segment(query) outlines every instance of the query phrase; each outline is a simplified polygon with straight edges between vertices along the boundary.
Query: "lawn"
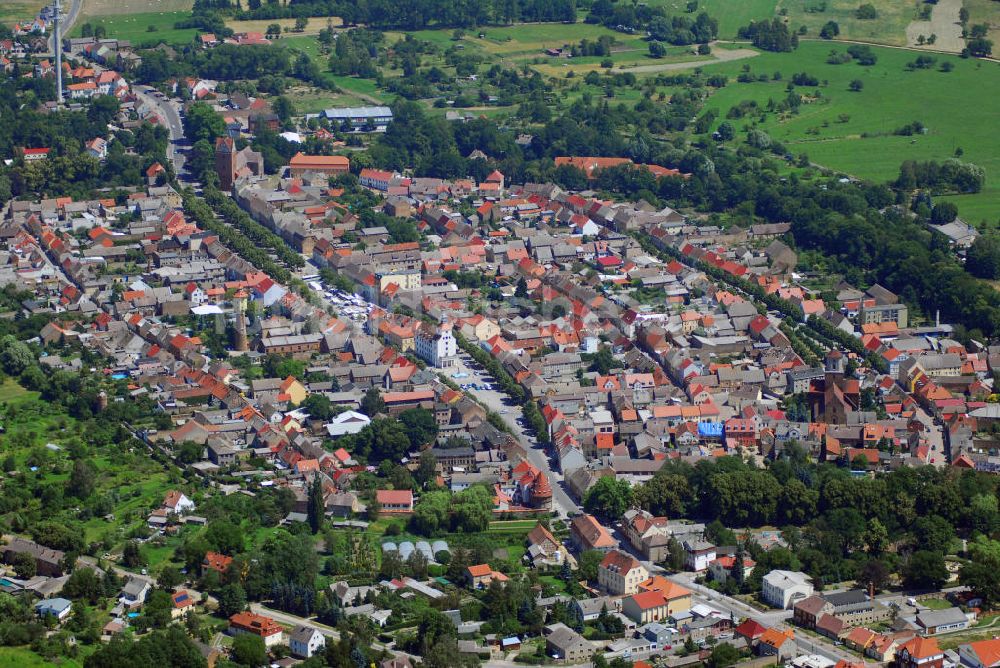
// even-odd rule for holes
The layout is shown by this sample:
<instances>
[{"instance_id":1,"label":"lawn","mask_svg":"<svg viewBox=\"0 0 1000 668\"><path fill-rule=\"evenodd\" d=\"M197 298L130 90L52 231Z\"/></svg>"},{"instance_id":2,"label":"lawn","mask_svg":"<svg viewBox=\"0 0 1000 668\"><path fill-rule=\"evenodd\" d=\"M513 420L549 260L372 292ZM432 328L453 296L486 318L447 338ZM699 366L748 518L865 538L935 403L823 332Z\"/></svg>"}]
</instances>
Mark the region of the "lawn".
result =
<instances>
[{"instance_id":1,"label":"lawn","mask_svg":"<svg viewBox=\"0 0 1000 668\"><path fill-rule=\"evenodd\" d=\"M377 84L374 80L355 77L343 76L332 76L331 78L336 82L337 86L346 92L352 92L379 98L384 97Z\"/></svg>"},{"instance_id":2,"label":"lawn","mask_svg":"<svg viewBox=\"0 0 1000 668\"><path fill-rule=\"evenodd\" d=\"M954 607L952 603L943 598L927 598L919 601L920 605L932 610L938 610L949 609Z\"/></svg>"},{"instance_id":3,"label":"lawn","mask_svg":"<svg viewBox=\"0 0 1000 668\"><path fill-rule=\"evenodd\" d=\"M334 93L314 88L294 87L286 93L293 102L297 114L308 114L317 113L332 107L372 106L373 102L365 97L352 94L348 91L343 93Z\"/></svg>"},{"instance_id":4,"label":"lawn","mask_svg":"<svg viewBox=\"0 0 1000 668\"><path fill-rule=\"evenodd\" d=\"M47 661L33 652L27 647L0 647L0 668L37 668L59 666L63 668L81 668L82 663L71 659L60 658L57 663Z\"/></svg>"},{"instance_id":5,"label":"lawn","mask_svg":"<svg viewBox=\"0 0 1000 668\"><path fill-rule=\"evenodd\" d=\"M173 27L176 22L188 18L191 13L184 11L146 12L126 14L99 14L87 4L87 15L82 17L76 22L72 35L79 36L83 24L88 22L92 25L103 25L106 29L108 36L131 41L136 45L163 42L180 45L187 44L194 40L198 33L196 29L177 29Z\"/></svg>"},{"instance_id":6,"label":"lawn","mask_svg":"<svg viewBox=\"0 0 1000 668\"><path fill-rule=\"evenodd\" d=\"M488 532L492 534L495 533L514 533L523 534L532 530L539 522L535 519L530 519L526 520L496 521L491 521L489 525Z\"/></svg>"},{"instance_id":7,"label":"lawn","mask_svg":"<svg viewBox=\"0 0 1000 668\"><path fill-rule=\"evenodd\" d=\"M707 73L726 73L731 81L710 98L705 107L718 109L720 122L725 120L729 109L743 100L756 100L763 108L770 98L778 102L786 96L786 81L796 72L806 72L822 81L820 87L796 87L800 95L822 95L802 106L799 114L781 118L771 112L759 126L794 154L806 153L813 162L850 174L880 182L897 177L900 163L907 159L944 161L962 150L962 160L972 162L986 169L987 185L980 194L953 197L963 217L974 223L1000 219L1000 136L991 130L996 124L995 106L990 102L1000 97L1000 64L938 55L934 68L907 72L904 65L916 57L915 52L875 47L879 62L868 68L855 64L831 65L824 62L831 49L844 50L843 45L807 41L791 54L764 53L750 61L704 66ZM745 65L755 74L782 73L782 81L738 83L734 80ZM916 120L927 126L927 134L900 137L892 132ZM730 121L739 133L747 129L754 119L746 118ZM847 87L854 78L864 83L862 92L850 92ZM952 63L954 70L945 74L937 68L944 61Z\"/></svg>"},{"instance_id":8,"label":"lawn","mask_svg":"<svg viewBox=\"0 0 1000 668\"><path fill-rule=\"evenodd\" d=\"M22 387L15 381L6 377L0 385L0 403L7 403L16 404L38 398L38 393L29 391Z\"/></svg>"}]
</instances>

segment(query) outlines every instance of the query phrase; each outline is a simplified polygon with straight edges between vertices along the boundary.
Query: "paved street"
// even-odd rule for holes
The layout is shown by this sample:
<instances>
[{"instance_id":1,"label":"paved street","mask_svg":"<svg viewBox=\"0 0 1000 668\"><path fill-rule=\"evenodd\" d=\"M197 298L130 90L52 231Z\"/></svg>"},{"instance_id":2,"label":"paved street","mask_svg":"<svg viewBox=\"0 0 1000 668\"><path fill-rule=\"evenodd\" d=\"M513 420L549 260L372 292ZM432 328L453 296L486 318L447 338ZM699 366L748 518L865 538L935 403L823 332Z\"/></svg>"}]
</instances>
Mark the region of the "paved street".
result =
<instances>
[{"instance_id":1,"label":"paved street","mask_svg":"<svg viewBox=\"0 0 1000 668\"><path fill-rule=\"evenodd\" d=\"M157 113L163 120L169 132L170 140L167 150L167 156L174 164L174 170L180 180L184 171L185 155L178 149L178 145L185 141L183 126L178 108L178 103L168 99L158 97L147 90L153 90L137 85L133 89L138 98L151 107L155 109Z\"/></svg>"},{"instance_id":2,"label":"paved street","mask_svg":"<svg viewBox=\"0 0 1000 668\"><path fill-rule=\"evenodd\" d=\"M520 406L514 405L500 389L489 390L467 389L467 393L473 396L494 412L498 413L527 451L530 463L542 470L548 477L553 490L553 511L564 518L582 512L582 507L571 498L566 487L562 474L555 470L544 447L538 444L532 436L518 422L522 415ZM469 384L498 386L493 378L484 370L473 369L470 365L475 363L470 356L461 351L456 367L447 370L438 368L438 371L448 376L450 380L460 385ZM463 378L453 378L452 374L457 372L470 374Z\"/></svg>"},{"instance_id":3,"label":"paved street","mask_svg":"<svg viewBox=\"0 0 1000 668\"><path fill-rule=\"evenodd\" d=\"M301 617L270 608L258 603L250 603L249 607L251 612L269 617L282 624L292 626L296 626L302 624L307 624L315 628L323 635L334 640L339 640L340 634L336 629L320 623L313 619L309 619Z\"/></svg>"}]
</instances>

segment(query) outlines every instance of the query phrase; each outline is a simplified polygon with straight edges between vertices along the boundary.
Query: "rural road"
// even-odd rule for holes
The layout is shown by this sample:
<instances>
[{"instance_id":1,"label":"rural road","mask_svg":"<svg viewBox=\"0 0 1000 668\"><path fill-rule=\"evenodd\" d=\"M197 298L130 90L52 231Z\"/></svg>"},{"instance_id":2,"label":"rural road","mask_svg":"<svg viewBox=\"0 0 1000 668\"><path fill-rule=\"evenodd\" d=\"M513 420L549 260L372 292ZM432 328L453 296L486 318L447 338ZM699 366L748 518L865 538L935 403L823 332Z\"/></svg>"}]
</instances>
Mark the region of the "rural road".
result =
<instances>
[{"instance_id":1,"label":"rural road","mask_svg":"<svg viewBox=\"0 0 1000 668\"><path fill-rule=\"evenodd\" d=\"M717 41L709 45L713 47L711 57L703 60L645 65L622 68L613 68L610 72L619 73L651 73L674 70L682 70L759 56L759 52L750 48L730 49L717 48Z\"/></svg>"},{"instance_id":2,"label":"rural road","mask_svg":"<svg viewBox=\"0 0 1000 668\"><path fill-rule=\"evenodd\" d=\"M64 8L65 16L61 26L61 33L64 38L69 35L73 25L79 16L82 9L83 0L70 0L69 6ZM55 36L53 31L49 38L49 49L54 56L56 47L54 44Z\"/></svg>"},{"instance_id":3,"label":"rural road","mask_svg":"<svg viewBox=\"0 0 1000 668\"><path fill-rule=\"evenodd\" d=\"M315 628L323 635L334 640L339 640L340 634L336 629L320 623L313 619L308 619L287 613L256 603L251 603L249 606L251 612L269 617L282 624L292 626L296 626L305 624Z\"/></svg>"}]
</instances>

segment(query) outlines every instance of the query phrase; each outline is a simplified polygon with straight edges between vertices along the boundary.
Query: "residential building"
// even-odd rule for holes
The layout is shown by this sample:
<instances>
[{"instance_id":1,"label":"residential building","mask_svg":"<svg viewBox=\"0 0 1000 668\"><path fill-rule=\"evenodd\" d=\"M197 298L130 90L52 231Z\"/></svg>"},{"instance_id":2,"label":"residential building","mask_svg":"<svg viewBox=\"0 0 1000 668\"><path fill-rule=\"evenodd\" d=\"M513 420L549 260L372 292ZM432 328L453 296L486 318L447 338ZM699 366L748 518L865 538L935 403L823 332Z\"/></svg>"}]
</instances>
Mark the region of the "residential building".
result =
<instances>
[{"instance_id":1,"label":"residential building","mask_svg":"<svg viewBox=\"0 0 1000 668\"><path fill-rule=\"evenodd\" d=\"M147 596L151 590L152 586L149 580L137 578L131 578L122 589L122 593L119 600L122 604L131 609L137 608L143 605Z\"/></svg>"},{"instance_id":2,"label":"residential building","mask_svg":"<svg viewBox=\"0 0 1000 668\"><path fill-rule=\"evenodd\" d=\"M208 570L212 570L220 574L225 574L228 570L233 561L233 558L213 551L207 551L202 564L202 573Z\"/></svg>"},{"instance_id":3,"label":"residential building","mask_svg":"<svg viewBox=\"0 0 1000 668\"><path fill-rule=\"evenodd\" d=\"M494 581L502 583L508 580L507 576L500 572L494 570L487 564L479 564L467 567L465 575L467 583L471 588L476 589L488 587Z\"/></svg>"},{"instance_id":4,"label":"residential building","mask_svg":"<svg viewBox=\"0 0 1000 668\"><path fill-rule=\"evenodd\" d=\"M309 658L313 656L325 647L325 638L316 628L305 625L298 625L289 632L289 645L292 655L301 658Z\"/></svg>"},{"instance_id":5,"label":"residential building","mask_svg":"<svg viewBox=\"0 0 1000 668\"><path fill-rule=\"evenodd\" d=\"M163 510L170 514L174 514L182 516L195 509L195 503L182 492L174 490L170 490L166 495L163 504Z\"/></svg>"},{"instance_id":6,"label":"residential building","mask_svg":"<svg viewBox=\"0 0 1000 668\"><path fill-rule=\"evenodd\" d=\"M762 584L762 598L769 604L776 608L788 609L797 601L812 595L814 590L810 580L804 573L784 570L774 570L764 576Z\"/></svg>"},{"instance_id":7,"label":"residential building","mask_svg":"<svg viewBox=\"0 0 1000 668\"><path fill-rule=\"evenodd\" d=\"M178 619L187 615L190 611L194 609L195 601L186 590L179 590L171 594L171 603L172 601L171 616L172 619Z\"/></svg>"},{"instance_id":8,"label":"residential building","mask_svg":"<svg viewBox=\"0 0 1000 668\"><path fill-rule=\"evenodd\" d=\"M580 552L588 550L596 550L607 552L617 547L617 543L606 529L591 515L579 515L571 520L570 532L571 540Z\"/></svg>"},{"instance_id":9,"label":"residential building","mask_svg":"<svg viewBox=\"0 0 1000 668\"><path fill-rule=\"evenodd\" d=\"M733 575L737 557L732 555L725 555L710 561L708 569L712 579L717 582L724 583ZM744 555L742 568L744 580L750 576L756 564L754 560Z\"/></svg>"},{"instance_id":10,"label":"residential building","mask_svg":"<svg viewBox=\"0 0 1000 668\"><path fill-rule=\"evenodd\" d=\"M546 626L546 653L556 660L571 664L576 664L589 661L597 649L596 646L562 623Z\"/></svg>"},{"instance_id":11,"label":"residential building","mask_svg":"<svg viewBox=\"0 0 1000 668\"><path fill-rule=\"evenodd\" d=\"M49 577L60 577L63 573L63 561L65 556L64 552L48 548L29 540L14 537L8 544L2 546L2 557L5 564L13 564L17 555L26 554L34 559L37 574Z\"/></svg>"},{"instance_id":12,"label":"residential building","mask_svg":"<svg viewBox=\"0 0 1000 668\"><path fill-rule=\"evenodd\" d=\"M915 637L900 646L896 652L896 663L899 668L942 668L944 663L944 652L939 647L936 639L932 638Z\"/></svg>"},{"instance_id":13,"label":"residential building","mask_svg":"<svg viewBox=\"0 0 1000 668\"><path fill-rule=\"evenodd\" d=\"M384 192L388 190L391 183L395 175L391 172L369 168L363 168L359 175L359 185Z\"/></svg>"},{"instance_id":14,"label":"residential building","mask_svg":"<svg viewBox=\"0 0 1000 668\"><path fill-rule=\"evenodd\" d=\"M622 611L625 616L638 624L645 624L668 619L677 614L690 610L692 601L692 594L690 590L669 581L658 575L640 586L641 591L624 599L622 603ZM656 581L655 585L649 584Z\"/></svg>"},{"instance_id":15,"label":"residential building","mask_svg":"<svg viewBox=\"0 0 1000 668\"><path fill-rule=\"evenodd\" d=\"M546 527L539 523L527 535L528 548L525 555L525 559L530 560L535 567L544 566L559 566L565 561L564 548Z\"/></svg>"},{"instance_id":16,"label":"residential building","mask_svg":"<svg viewBox=\"0 0 1000 668\"><path fill-rule=\"evenodd\" d=\"M246 633L256 635L262 639L267 648L282 643L284 634L283 628L272 618L245 611L230 616L228 632L232 635L237 635L241 633Z\"/></svg>"},{"instance_id":17,"label":"residential building","mask_svg":"<svg viewBox=\"0 0 1000 668\"><path fill-rule=\"evenodd\" d=\"M598 584L601 589L613 595L629 595L637 592L639 584L648 578L648 571L636 558L615 549L606 554L598 569Z\"/></svg>"},{"instance_id":18,"label":"residential building","mask_svg":"<svg viewBox=\"0 0 1000 668\"><path fill-rule=\"evenodd\" d=\"M710 563L716 559L716 547L712 544L703 540L692 540L690 541L684 541L682 545L685 552L685 567L689 570L700 572L707 570Z\"/></svg>"},{"instance_id":19,"label":"residential building","mask_svg":"<svg viewBox=\"0 0 1000 668\"><path fill-rule=\"evenodd\" d=\"M815 595L793 602L793 618L798 625L812 629L817 628L824 617L832 617L841 621L848 628L861 625L872 625L888 619L891 615L891 610L887 607L877 603L864 590L849 590L849 591ZM826 625L828 631L833 628L833 624L828 621Z\"/></svg>"},{"instance_id":20,"label":"residential building","mask_svg":"<svg viewBox=\"0 0 1000 668\"><path fill-rule=\"evenodd\" d=\"M783 661L797 655L797 646L794 640L794 631L790 629L786 630L782 630L775 628L769 628L759 637L756 646L758 654L762 656L777 656L779 661Z\"/></svg>"},{"instance_id":21,"label":"residential building","mask_svg":"<svg viewBox=\"0 0 1000 668\"><path fill-rule=\"evenodd\" d=\"M51 616L55 617L60 622L66 619L71 612L72 606L72 602L64 598L52 598L37 602L34 606L35 614L40 617Z\"/></svg>"},{"instance_id":22,"label":"residential building","mask_svg":"<svg viewBox=\"0 0 1000 668\"><path fill-rule=\"evenodd\" d=\"M962 666L969 668L1000 668L1000 639L988 639L959 645L958 650Z\"/></svg>"},{"instance_id":23,"label":"residential building","mask_svg":"<svg viewBox=\"0 0 1000 668\"><path fill-rule=\"evenodd\" d=\"M409 513L413 511L413 494L411 490L376 490L376 498L380 512L391 513Z\"/></svg>"},{"instance_id":24,"label":"residential building","mask_svg":"<svg viewBox=\"0 0 1000 668\"><path fill-rule=\"evenodd\" d=\"M644 510L631 509L623 515L623 529L626 537L631 545L647 559L656 562L662 561L667 558L669 551L668 546L671 534L667 517L656 517Z\"/></svg>"}]
</instances>

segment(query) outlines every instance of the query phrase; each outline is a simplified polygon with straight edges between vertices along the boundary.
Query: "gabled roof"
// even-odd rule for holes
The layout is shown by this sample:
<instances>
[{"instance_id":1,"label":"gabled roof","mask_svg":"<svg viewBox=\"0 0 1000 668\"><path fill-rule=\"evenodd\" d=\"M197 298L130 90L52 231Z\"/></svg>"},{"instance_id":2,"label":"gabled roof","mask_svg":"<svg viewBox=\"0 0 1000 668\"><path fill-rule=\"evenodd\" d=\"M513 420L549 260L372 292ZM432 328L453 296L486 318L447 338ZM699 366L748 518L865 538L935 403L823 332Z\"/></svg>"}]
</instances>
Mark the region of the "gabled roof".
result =
<instances>
[{"instance_id":1,"label":"gabled roof","mask_svg":"<svg viewBox=\"0 0 1000 668\"><path fill-rule=\"evenodd\" d=\"M747 619L734 629L735 634L751 639L755 639L761 636L769 628L752 619Z\"/></svg>"},{"instance_id":2,"label":"gabled roof","mask_svg":"<svg viewBox=\"0 0 1000 668\"><path fill-rule=\"evenodd\" d=\"M1000 639L991 639L968 643L968 645L960 646L960 649L966 647L973 652L985 668L992 668L1000 664Z\"/></svg>"},{"instance_id":3,"label":"gabled roof","mask_svg":"<svg viewBox=\"0 0 1000 668\"><path fill-rule=\"evenodd\" d=\"M943 654L935 638L926 638L917 636L904 643L900 647L900 651L906 651L913 659L924 659L938 655Z\"/></svg>"}]
</instances>

